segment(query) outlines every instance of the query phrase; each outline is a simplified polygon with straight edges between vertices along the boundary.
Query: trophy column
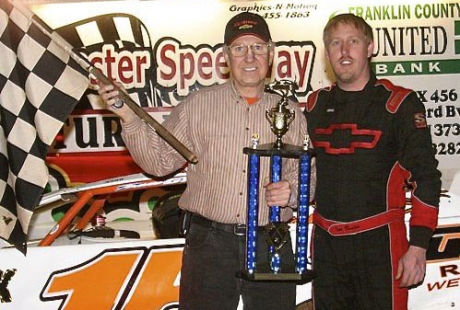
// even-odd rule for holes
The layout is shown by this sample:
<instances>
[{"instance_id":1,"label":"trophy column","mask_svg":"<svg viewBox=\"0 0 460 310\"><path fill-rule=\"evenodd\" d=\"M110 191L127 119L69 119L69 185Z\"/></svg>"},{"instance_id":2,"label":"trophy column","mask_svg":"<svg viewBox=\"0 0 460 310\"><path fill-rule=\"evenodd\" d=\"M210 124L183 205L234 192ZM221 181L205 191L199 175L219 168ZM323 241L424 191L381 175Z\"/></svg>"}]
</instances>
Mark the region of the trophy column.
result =
<instances>
[{"instance_id":1,"label":"trophy column","mask_svg":"<svg viewBox=\"0 0 460 310\"><path fill-rule=\"evenodd\" d=\"M299 175L298 198L297 220L296 235L296 252L295 256L296 262L296 272L302 274L307 272L308 229L309 206L310 196L310 191L311 159L310 154L306 153L307 154L299 154Z\"/></svg>"},{"instance_id":2,"label":"trophy column","mask_svg":"<svg viewBox=\"0 0 460 310\"><path fill-rule=\"evenodd\" d=\"M256 265L257 261L257 242L258 236L257 232L258 226L259 202L259 193L258 189L259 181L260 157L256 154L249 154L248 169L248 197L247 220L246 243L246 269L247 273L252 274L254 273L257 267Z\"/></svg>"},{"instance_id":3,"label":"trophy column","mask_svg":"<svg viewBox=\"0 0 460 310\"><path fill-rule=\"evenodd\" d=\"M277 223L281 223L280 210L280 206L274 206L270 208L269 215L270 225L268 230L270 239L269 250L269 254L270 268L273 273L278 273L281 269L281 259L277 248L282 246L284 238L284 234L289 233L289 229L288 225L274 224ZM282 167L282 159L281 155L273 154L270 159L270 178L271 182L276 182L281 181Z\"/></svg>"}]
</instances>

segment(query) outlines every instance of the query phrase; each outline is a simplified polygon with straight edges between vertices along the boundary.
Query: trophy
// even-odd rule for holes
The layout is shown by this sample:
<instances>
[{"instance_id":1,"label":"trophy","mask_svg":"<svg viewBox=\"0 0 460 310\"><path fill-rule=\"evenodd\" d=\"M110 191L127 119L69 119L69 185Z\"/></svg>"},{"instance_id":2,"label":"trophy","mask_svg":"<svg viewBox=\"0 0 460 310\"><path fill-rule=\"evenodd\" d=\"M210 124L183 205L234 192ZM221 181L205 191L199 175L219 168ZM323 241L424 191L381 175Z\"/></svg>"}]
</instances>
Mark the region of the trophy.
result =
<instances>
[{"instance_id":1,"label":"trophy","mask_svg":"<svg viewBox=\"0 0 460 310\"><path fill-rule=\"evenodd\" d=\"M259 145L259 137L257 133L252 136L252 146L244 148L243 152L248 155L248 189L245 270L238 275L248 280L259 281L288 281L307 282L314 278L314 271L307 269L308 226L310 185L311 151L309 147L310 142L307 135L302 146L296 146L282 143L282 140L295 116L295 111L288 109L288 95L298 87L295 83L288 81L277 81L267 86L266 90L280 95L281 99L274 108L266 111L266 117L270 124L272 132L276 135L276 141L272 144ZM269 222L264 228L267 233L268 257L268 264L260 264L257 259L258 235L259 185L260 157L270 157L270 176L271 182L277 182L281 180L282 170L282 158L293 158L298 160L299 177L298 192L297 224L295 236L295 258L293 262L283 262L279 251L287 244L290 232L288 223L281 222L280 211L280 206L270 207Z\"/></svg>"}]
</instances>

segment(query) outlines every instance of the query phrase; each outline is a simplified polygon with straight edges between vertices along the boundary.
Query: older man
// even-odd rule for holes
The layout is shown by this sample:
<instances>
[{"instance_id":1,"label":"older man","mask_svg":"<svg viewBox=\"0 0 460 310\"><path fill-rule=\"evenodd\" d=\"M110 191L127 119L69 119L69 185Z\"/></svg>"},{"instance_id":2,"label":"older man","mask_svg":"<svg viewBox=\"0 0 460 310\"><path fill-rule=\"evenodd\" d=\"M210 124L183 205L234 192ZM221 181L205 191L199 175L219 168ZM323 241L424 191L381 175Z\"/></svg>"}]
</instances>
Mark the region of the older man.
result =
<instances>
[{"instance_id":1,"label":"older man","mask_svg":"<svg viewBox=\"0 0 460 310\"><path fill-rule=\"evenodd\" d=\"M248 281L234 275L244 268L247 194L247 159L242 149L251 145L251 136L256 132L260 137L260 144L272 143L275 138L265 117L265 111L276 106L280 96L264 93L267 73L273 61L275 47L265 20L259 15L245 12L234 16L228 23L225 29L223 52L231 74L228 82L196 91L174 108L167 120L163 124L176 138L198 156L198 164L189 166L187 172L187 187L179 202L180 207L192 215L183 255L180 289L180 309L236 309L241 295L245 309L278 310L295 309L296 288L294 283ZM183 167L186 163L183 157L167 144L127 107L117 108L113 105L118 101L118 92L111 86L101 85L99 92L109 108L121 117L123 129L122 136L135 161L148 173L159 176L167 175ZM291 159L284 161L282 181L260 185L260 198L259 225L268 224L269 206L281 206L281 217L284 222L290 220L296 205L297 171L296 162ZM283 138L287 144L301 145L306 131L305 117L298 117L290 124L290 129ZM260 257L267 257L266 233L262 230L259 234ZM269 177L269 159L262 157L260 175ZM281 249L285 260L293 259L292 247L288 244ZM302 115L296 103L289 102L289 108L294 109L297 115Z\"/></svg>"}]
</instances>

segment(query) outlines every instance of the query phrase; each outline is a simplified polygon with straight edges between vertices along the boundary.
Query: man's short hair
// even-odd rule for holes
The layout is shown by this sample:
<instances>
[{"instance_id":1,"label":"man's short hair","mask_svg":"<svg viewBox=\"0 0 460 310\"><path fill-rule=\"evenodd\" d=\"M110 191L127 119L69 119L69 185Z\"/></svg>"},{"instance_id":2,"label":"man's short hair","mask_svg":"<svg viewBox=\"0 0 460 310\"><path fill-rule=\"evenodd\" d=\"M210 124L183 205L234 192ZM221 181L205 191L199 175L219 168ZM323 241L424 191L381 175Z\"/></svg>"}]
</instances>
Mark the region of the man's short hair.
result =
<instances>
[{"instance_id":1,"label":"man's short hair","mask_svg":"<svg viewBox=\"0 0 460 310\"><path fill-rule=\"evenodd\" d=\"M346 13L344 14L340 14L333 17L329 20L325 27L323 31L323 42L326 47L330 40L330 35L333 30L338 27L339 24L343 24L352 25L363 32L367 40L367 44L373 42L373 33L372 28L363 18L350 13Z\"/></svg>"}]
</instances>

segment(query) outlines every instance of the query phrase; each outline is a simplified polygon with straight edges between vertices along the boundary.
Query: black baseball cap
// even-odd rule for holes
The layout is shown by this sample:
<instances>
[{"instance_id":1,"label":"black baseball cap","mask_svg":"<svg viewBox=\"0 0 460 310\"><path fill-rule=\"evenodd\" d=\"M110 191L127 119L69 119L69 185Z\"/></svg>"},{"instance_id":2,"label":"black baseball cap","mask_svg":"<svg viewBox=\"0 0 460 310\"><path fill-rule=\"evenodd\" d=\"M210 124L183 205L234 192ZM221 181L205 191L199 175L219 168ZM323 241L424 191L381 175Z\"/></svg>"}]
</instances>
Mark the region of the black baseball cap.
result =
<instances>
[{"instance_id":1,"label":"black baseball cap","mask_svg":"<svg viewBox=\"0 0 460 310\"><path fill-rule=\"evenodd\" d=\"M271 37L268 26L263 17L260 16L260 15L248 12L244 12L235 16L227 23L224 36L224 44L229 45L236 39L241 36L246 35L253 35L258 37L267 42L271 40Z\"/></svg>"}]
</instances>

